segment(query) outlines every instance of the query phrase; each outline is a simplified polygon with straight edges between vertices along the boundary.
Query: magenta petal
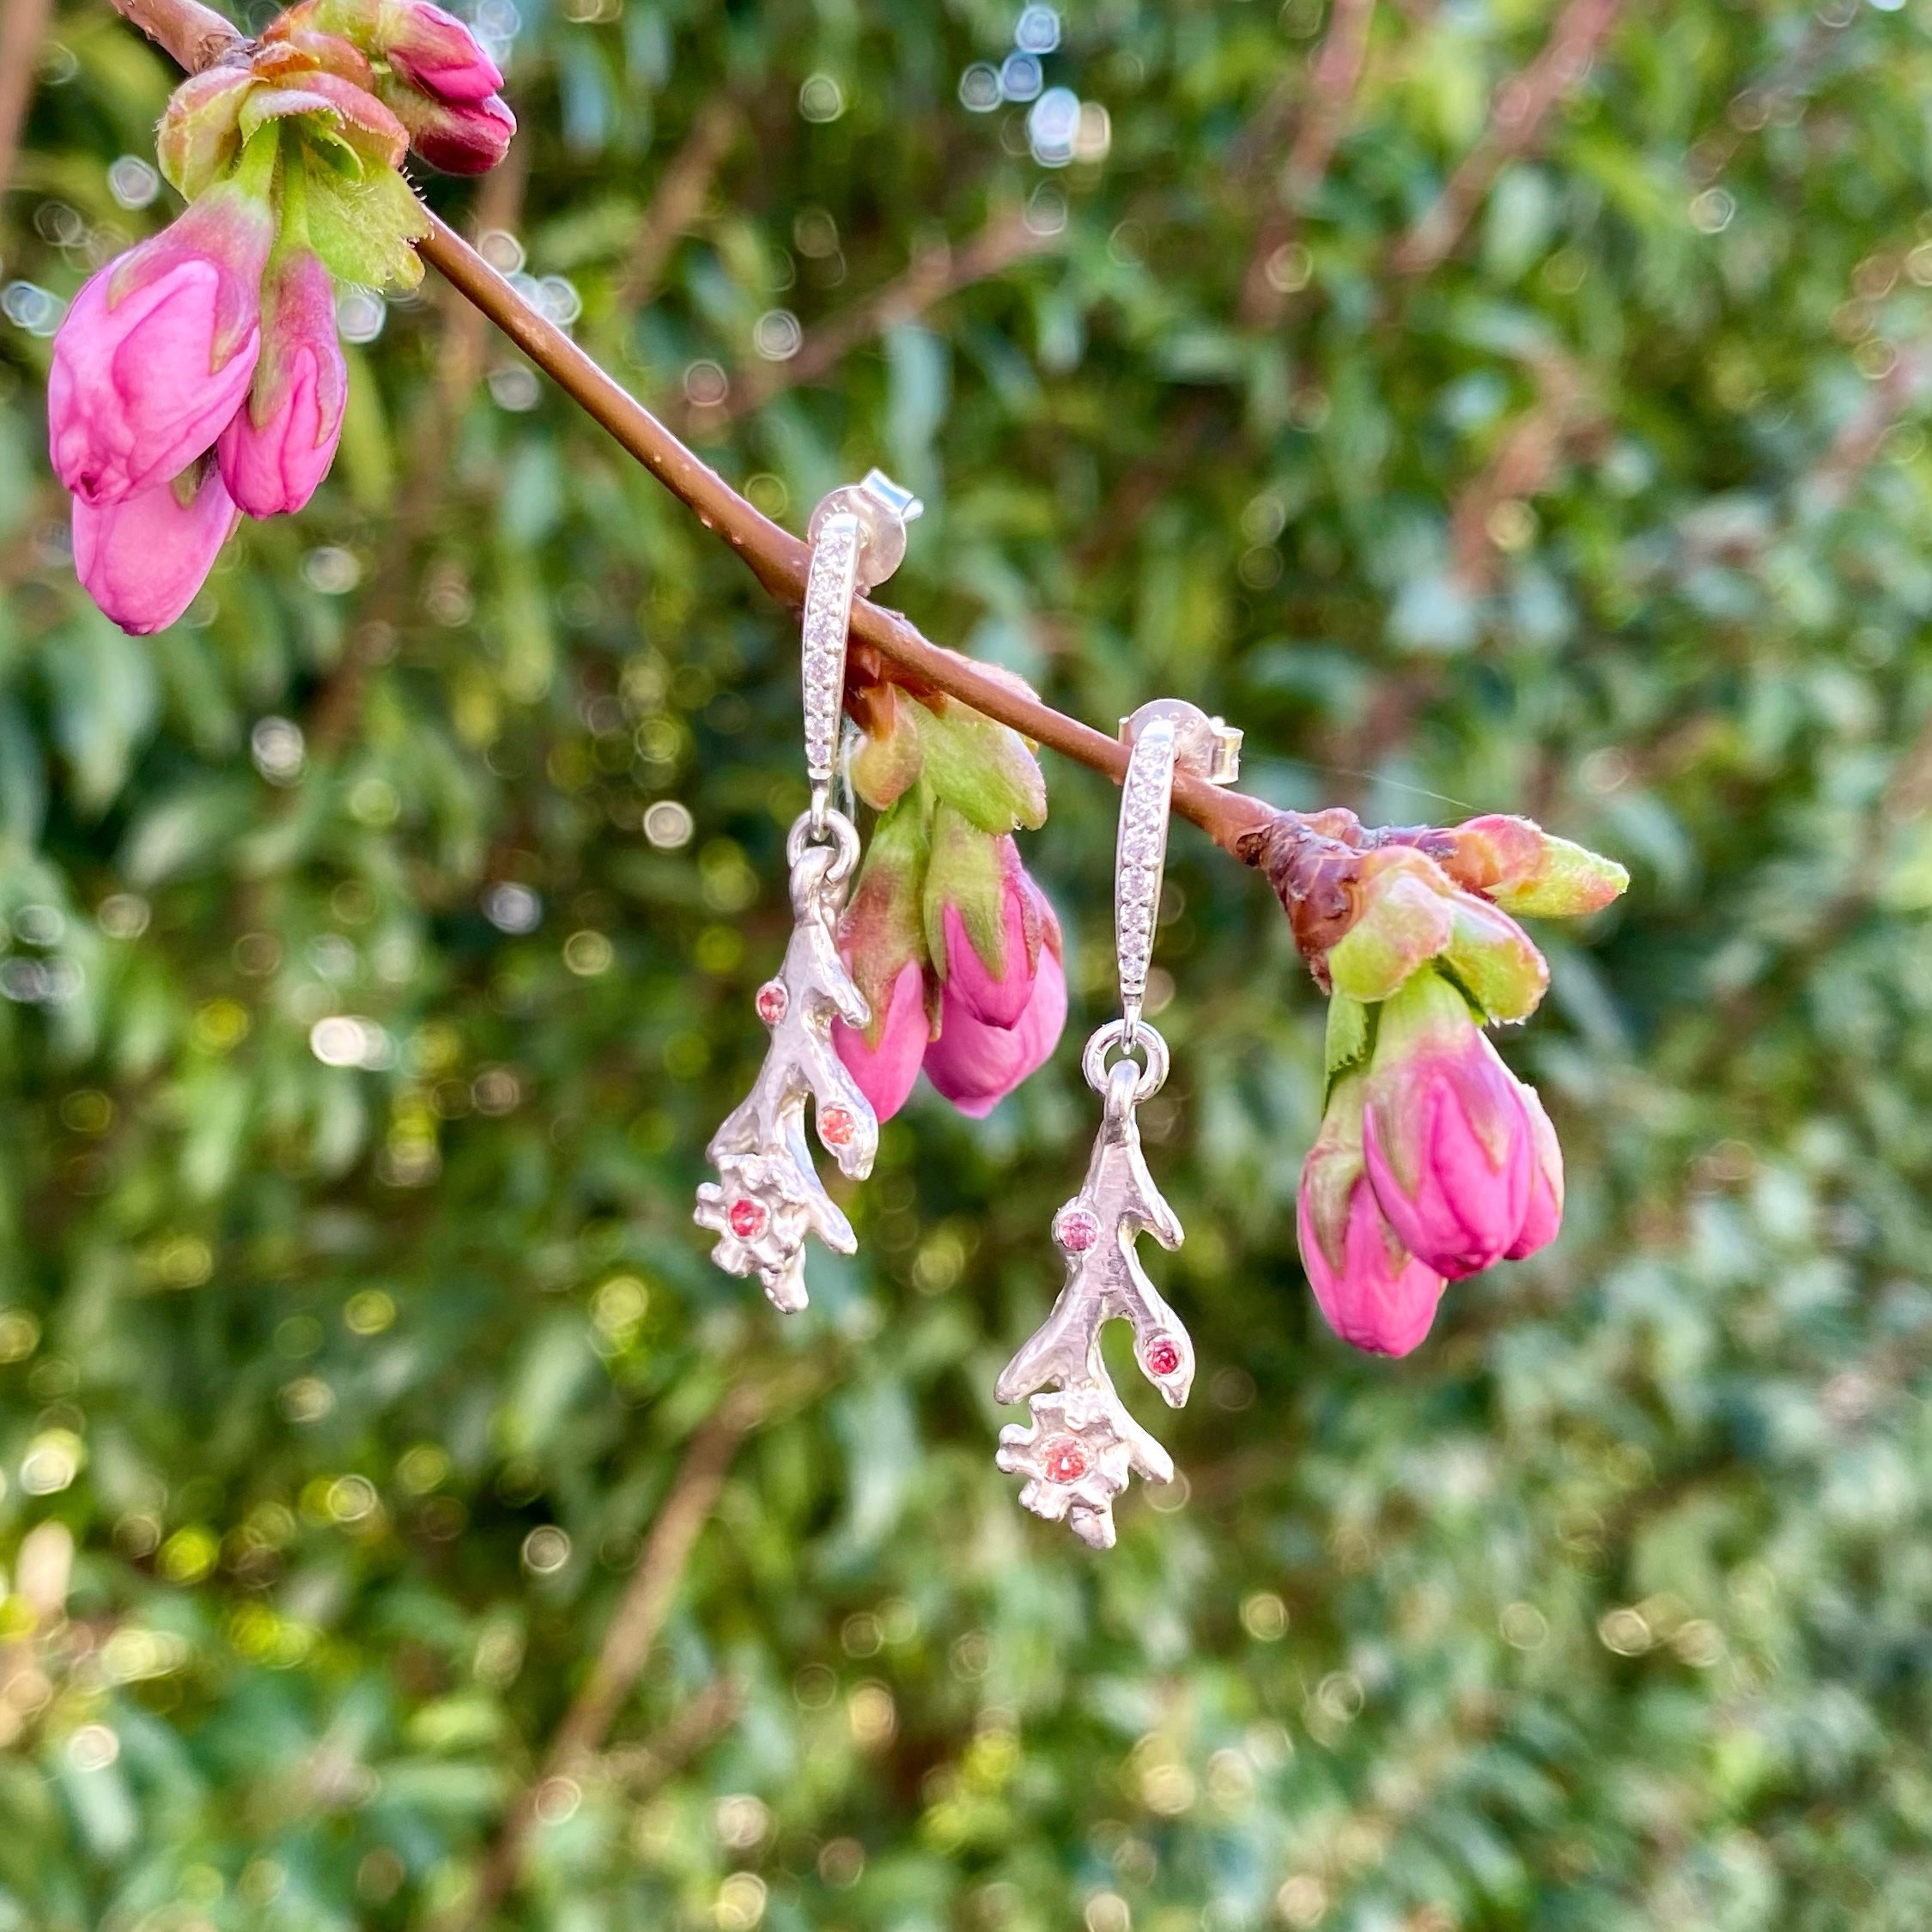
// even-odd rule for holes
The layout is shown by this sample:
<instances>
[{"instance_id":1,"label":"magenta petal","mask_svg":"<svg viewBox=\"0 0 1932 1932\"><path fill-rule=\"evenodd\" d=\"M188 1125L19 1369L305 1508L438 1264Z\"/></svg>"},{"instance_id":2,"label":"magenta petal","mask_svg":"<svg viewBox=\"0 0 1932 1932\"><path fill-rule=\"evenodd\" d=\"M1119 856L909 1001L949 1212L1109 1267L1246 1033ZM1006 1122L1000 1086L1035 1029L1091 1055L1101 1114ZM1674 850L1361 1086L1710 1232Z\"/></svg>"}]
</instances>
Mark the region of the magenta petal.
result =
<instances>
[{"instance_id":1,"label":"magenta petal","mask_svg":"<svg viewBox=\"0 0 1932 1932\"><path fill-rule=\"evenodd\" d=\"M948 903L943 915L947 990L967 1012L992 1027L1010 1029L1018 1024L1032 999L1036 974L1029 959L1024 908L1017 885L1009 881L1002 894L1005 972L997 976L991 973L971 942L958 908Z\"/></svg>"},{"instance_id":2,"label":"magenta petal","mask_svg":"<svg viewBox=\"0 0 1932 1932\"><path fill-rule=\"evenodd\" d=\"M1560 1230L1564 1199L1564 1176L1562 1154L1557 1136L1534 1086L1518 1083L1530 1129L1532 1160L1528 1203L1522 1226L1505 1256L1521 1260L1550 1243Z\"/></svg>"},{"instance_id":3,"label":"magenta petal","mask_svg":"<svg viewBox=\"0 0 1932 1932\"><path fill-rule=\"evenodd\" d=\"M392 67L419 88L449 102L474 102L495 93L503 84L503 75L466 26L453 15L425 0L414 0L414 3L387 9L382 50Z\"/></svg>"},{"instance_id":4,"label":"magenta petal","mask_svg":"<svg viewBox=\"0 0 1932 1932\"><path fill-rule=\"evenodd\" d=\"M1297 1206L1297 1230L1303 1261L1318 1304L1331 1329L1346 1343L1369 1352L1400 1358L1416 1348L1430 1331L1444 1285L1443 1277L1401 1249L1378 1207L1365 1176L1357 1182L1350 1195L1342 1268L1338 1272L1331 1264L1314 1231L1305 1176Z\"/></svg>"},{"instance_id":5,"label":"magenta petal","mask_svg":"<svg viewBox=\"0 0 1932 1932\"><path fill-rule=\"evenodd\" d=\"M76 496L73 501L72 525L75 565L81 581L106 615L132 635L151 635L175 621L193 600L240 517L213 464L207 465L195 496L184 507L171 483L164 483L114 504L96 507Z\"/></svg>"},{"instance_id":6,"label":"magenta petal","mask_svg":"<svg viewBox=\"0 0 1932 1932\"><path fill-rule=\"evenodd\" d=\"M925 1005L923 970L917 961L908 961L894 980L878 1048L869 1045L865 1031L835 1020L832 1040L837 1054L881 1121L890 1118L902 1109L917 1078L930 1034Z\"/></svg>"},{"instance_id":7,"label":"magenta petal","mask_svg":"<svg viewBox=\"0 0 1932 1932\"><path fill-rule=\"evenodd\" d=\"M935 1088L968 1117L981 1118L1051 1056L1064 1025L1066 1011L1066 984L1062 963L1052 951L1042 947L1030 1001L1017 1024L1008 1029L987 1024L955 997L949 982L942 1005L940 1032L925 1052L926 1070Z\"/></svg>"},{"instance_id":8,"label":"magenta petal","mask_svg":"<svg viewBox=\"0 0 1932 1932\"><path fill-rule=\"evenodd\" d=\"M336 331L333 283L324 264L312 252L298 248L283 254L271 269L264 290L260 353L246 409L238 410L222 434L217 453L230 495L246 513L259 518L290 513L305 506L332 465L345 414L347 370Z\"/></svg>"},{"instance_id":9,"label":"magenta petal","mask_svg":"<svg viewBox=\"0 0 1932 1932\"><path fill-rule=\"evenodd\" d=\"M1530 1124L1517 1084L1483 1037L1470 1029L1471 1049L1452 1066L1443 1054L1419 1054L1404 1081L1372 1095L1362 1123L1362 1153L1378 1202L1401 1243L1415 1259L1450 1279L1474 1274L1509 1253L1530 1205ZM1413 1193L1406 1192L1386 1149L1392 1107L1413 1109L1401 1129L1420 1145L1420 1169ZM1501 1145L1499 1163L1470 1119L1470 1103L1479 1105Z\"/></svg>"},{"instance_id":10,"label":"magenta petal","mask_svg":"<svg viewBox=\"0 0 1932 1932\"><path fill-rule=\"evenodd\" d=\"M259 345L252 331L220 368L213 368L222 278L215 263L190 258L108 307L108 281L119 264L100 270L79 291L56 339L48 387L50 452L56 472L72 494L94 504L114 503L181 471L210 447L246 396Z\"/></svg>"}]
</instances>

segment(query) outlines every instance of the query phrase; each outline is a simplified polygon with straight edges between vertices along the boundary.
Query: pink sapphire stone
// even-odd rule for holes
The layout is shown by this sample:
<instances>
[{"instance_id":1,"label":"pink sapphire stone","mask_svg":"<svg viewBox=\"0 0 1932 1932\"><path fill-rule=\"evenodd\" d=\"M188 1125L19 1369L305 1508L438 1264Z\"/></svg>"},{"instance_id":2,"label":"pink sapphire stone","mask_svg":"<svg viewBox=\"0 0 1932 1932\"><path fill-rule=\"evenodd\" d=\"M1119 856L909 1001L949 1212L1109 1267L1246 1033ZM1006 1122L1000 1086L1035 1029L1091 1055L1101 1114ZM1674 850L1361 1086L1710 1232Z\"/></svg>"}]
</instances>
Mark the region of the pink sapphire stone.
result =
<instances>
[{"instance_id":1,"label":"pink sapphire stone","mask_svg":"<svg viewBox=\"0 0 1932 1932\"><path fill-rule=\"evenodd\" d=\"M1100 1230L1097 1218L1089 1210L1078 1207L1063 1215L1059 1224L1058 1237L1062 1246L1071 1253L1083 1253L1093 1247L1099 1236Z\"/></svg>"},{"instance_id":2,"label":"pink sapphire stone","mask_svg":"<svg viewBox=\"0 0 1932 1932\"><path fill-rule=\"evenodd\" d=\"M841 1148L851 1143L858 1125L851 1111L841 1106L831 1106L818 1115L818 1131L821 1140L829 1147Z\"/></svg>"},{"instance_id":3,"label":"pink sapphire stone","mask_svg":"<svg viewBox=\"0 0 1932 1932\"><path fill-rule=\"evenodd\" d=\"M754 1239L764 1230L768 1218L767 1210L759 1203L748 1198L741 1198L732 1204L727 1215L728 1224L733 1235L743 1240Z\"/></svg>"},{"instance_id":4,"label":"pink sapphire stone","mask_svg":"<svg viewBox=\"0 0 1932 1932\"><path fill-rule=\"evenodd\" d=\"M1060 1435L1048 1439L1041 1450L1041 1465L1047 1477L1055 1484L1066 1485L1077 1482L1088 1472L1089 1460L1084 1448L1072 1436Z\"/></svg>"},{"instance_id":5,"label":"pink sapphire stone","mask_svg":"<svg viewBox=\"0 0 1932 1932\"><path fill-rule=\"evenodd\" d=\"M783 1019L788 1008L788 993L781 982L774 981L767 982L759 988L755 998L756 1009L760 1018L769 1024L775 1025Z\"/></svg>"},{"instance_id":6,"label":"pink sapphire stone","mask_svg":"<svg viewBox=\"0 0 1932 1932\"><path fill-rule=\"evenodd\" d=\"M1166 1377L1176 1372L1181 1363L1181 1352L1170 1338L1163 1334L1157 1336L1147 1346L1145 1359L1150 1370L1156 1377Z\"/></svg>"}]
</instances>

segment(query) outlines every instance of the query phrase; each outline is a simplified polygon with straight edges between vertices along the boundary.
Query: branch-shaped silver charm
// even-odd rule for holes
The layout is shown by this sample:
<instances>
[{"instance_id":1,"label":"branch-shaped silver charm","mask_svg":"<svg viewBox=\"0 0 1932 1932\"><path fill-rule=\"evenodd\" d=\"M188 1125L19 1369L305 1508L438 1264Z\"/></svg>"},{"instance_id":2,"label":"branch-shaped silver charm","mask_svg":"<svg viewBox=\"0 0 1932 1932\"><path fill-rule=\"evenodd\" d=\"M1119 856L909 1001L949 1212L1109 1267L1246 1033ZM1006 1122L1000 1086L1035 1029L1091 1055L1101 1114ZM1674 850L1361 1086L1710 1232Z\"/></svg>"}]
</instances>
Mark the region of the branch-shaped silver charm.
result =
<instances>
[{"instance_id":1,"label":"branch-shaped silver charm","mask_svg":"<svg viewBox=\"0 0 1932 1932\"><path fill-rule=\"evenodd\" d=\"M1181 1224L1152 1182L1144 1157L1134 1110L1146 1078L1139 1066L1123 1059L1106 1076L1104 1116L1083 1188L1054 1219L1053 1237L1066 1264L1066 1280L1048 1320L1013 1357L995 1384L996 1399L1008 1404L1030 1395L1031 1422L1003 1428L996 1461L1002 1471L1027 1478L1019 1501L1047 1521L1062 1520L1092 1547L1109 1548L1116 1539L1111 1506L1133 1473L1163 1485L1174 1479L1174 1466L1164 1448L1129 1415L1106 1372L1099 1346L1100 1329L1112 1317L1125 1318L1134 1328L1136 1361L1171 1407L1185 1404L1194 1374L1194 1353L1186 1331L1139 1263L1134 1242L1144 1231L1171 1250L1183 1240Z\"/></svg>"},{"instance_id":2,"label":"branch-shaped silver charm","mask_svg":"<svg viewBox=\"0 0 1932 1932\"><path fill-rule=\"evenodd\" d=\"M725 1271L744 1276L756 1272L773 1304L788 1313L806 1306L802 1253L808 1231L838 1254L856 1250L854 1230L817 1178L805 1135L805 1101L813 1100L817 1137L846 1176L861 1179L870 1172L879 1140L877 1116L831 1044L833 1020L861 1028L870 1020L870 1007L838 955L833 935L857 849L857 834L842 814L825 813L836 845L810 843L810 813L794 824L789 845L794 927L780 974L758 989L755 1005L773 1036L764 1064L749 1095L720 1126L706 1151L720 1179L700 1186L695 1219L720 1236L712 1257Z\"/></svg>"},{"instance_id":3,"label":"branch-shaped silver charm","mask_svg":"<svg viewBox=\"0 0 1932 1932\"><path fill-rule=\"evenodd\" d=\"M1135 1472L1149 1481L1171 1483L1175 1468L1164 1448L1128 1414L1106 1371L1098 1338L1106 1321L1118 1316L1133 1327L1137 1363L1171 1407L1186 1403L1196 1366L1190 1338L1139 1265L1134 1245L1143 1232L1172 1250L1182 1242L1181 1224L1154 1184L1142 1153L1135 1109L1161 1088L1169 1069L1168 1048L1157 1032L1141 1020L1159 908L1174 776L1181 769L1215 785L1230 782L1237 771L1240 734L1183 702L1156 701L1121 723L1130 756L1122 787L1115 868L1115 941L1122 1018L1092 1034L1082 1059L1086 1081L1104 1100L1103 1121L1082 1190L1055 1215L1053 1236L1066 1266L1066 1279L1046 1323L1016 1352L994 1386L1003 1404L1030 1397L1030 1422L1003 1428L996 1459L999 1469L1025 1477L1020 1503L1048 1521L1063 1520L1088 1545L1105 1550L1116 1540L1112 1504ZM1123 1056L1109 1070L1106 1055L1117 1047Z\"/></svg>"}]
</instances>

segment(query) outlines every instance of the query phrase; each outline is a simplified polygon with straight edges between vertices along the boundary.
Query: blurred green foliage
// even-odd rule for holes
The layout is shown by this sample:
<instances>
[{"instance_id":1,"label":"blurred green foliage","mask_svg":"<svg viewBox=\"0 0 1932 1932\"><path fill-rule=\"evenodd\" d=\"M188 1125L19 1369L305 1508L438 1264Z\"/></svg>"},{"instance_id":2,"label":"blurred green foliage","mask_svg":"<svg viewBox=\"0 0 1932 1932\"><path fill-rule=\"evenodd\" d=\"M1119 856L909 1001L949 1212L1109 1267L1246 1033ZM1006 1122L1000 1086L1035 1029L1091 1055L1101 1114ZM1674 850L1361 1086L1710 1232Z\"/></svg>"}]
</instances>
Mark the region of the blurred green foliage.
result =
<instances>
[{"instance_id":1,"label":"blurred green foliage","mask_svg":"<svg viewBox=\"0 0 1932 1932\"><path fill-rule=\"evenodd\" d=\"M500 344L428 289L356 311L353 418L335 477L308 514L250 526L182 624L137 644L106 626L77 592L40 427L48 329L90 265L171 213L137 163L171 82L167 66L98 5L63 5L46 50L0 234L0 1927L82 1929L426 1926L462 1891L580 1681L684 1442L729 1383L767 1377L788 1393L738 1461L611 1751L547 1795L506 1923L560 1932L1918 1931L1932 1920L1932 456L1914 418L1931 363L1932 11L1828 1L1632 9L1438 269L1402 276L1389 252L1478 143L1493 88L1534 57L1553 9L1486 0L1383 6L1339 148L1272 265L1282 313L1245 326L1239 296L1285 152L1306 110L1319 0L1097 0L1070 6L1047 82L1107 112L1063 170L1028 155L1024 106L971 109L962 76L1011 49L1017 9L976 1L526 5L509 66L528 179L482 188L534 292L795 528L823 489L883 461L930 508L892 588L930 635L1024 671L1066 709L1108 721L1150 696L1183 695L1248 730L1252 782L1279 803L1349 803L1374 819L1522 810L1628 862L1626 903L1553 946L1546 1010L1507 1050L1542 1087L1570 1153L1570 1225L1547 1255L1452 1288L1434 1338L1399 1365L1364 1360L1311 1317L1291 1210L1316 1115L1321 1007L1263 884L1179 833L1159 958L1176 1079L1146 1110L1162 1187L1190 1230L1156 1273L1191 1323L1205 1369L1194 1402L1157 1421L1185 1492L1130 1499L1103 1559L1018 1510L988 1388L1054 1286L1045 1229L1078 1178L1094 1110L1074 1064L1080 1031L1109 1011L1109 788L1057 762L1050 823L1026 841L1067 922L1076 1013L1056 1062L984 1125L926 1094L853 1200L863 1249L848 1265L815 1255L807 1315L781 1321L708 1264L688 1209L710 1128L744 1088L764 1044L750 990L779 957L783 828L802 799L791 625L720 544ZM1053 245L922 312L862 331L818 380L726 422L781 349L1018 209ZM736 114L710 186L639 306L654 192L708 104ZM474 222L477 190L427 185L453 218Z\"/></svg>"}]
</instances>

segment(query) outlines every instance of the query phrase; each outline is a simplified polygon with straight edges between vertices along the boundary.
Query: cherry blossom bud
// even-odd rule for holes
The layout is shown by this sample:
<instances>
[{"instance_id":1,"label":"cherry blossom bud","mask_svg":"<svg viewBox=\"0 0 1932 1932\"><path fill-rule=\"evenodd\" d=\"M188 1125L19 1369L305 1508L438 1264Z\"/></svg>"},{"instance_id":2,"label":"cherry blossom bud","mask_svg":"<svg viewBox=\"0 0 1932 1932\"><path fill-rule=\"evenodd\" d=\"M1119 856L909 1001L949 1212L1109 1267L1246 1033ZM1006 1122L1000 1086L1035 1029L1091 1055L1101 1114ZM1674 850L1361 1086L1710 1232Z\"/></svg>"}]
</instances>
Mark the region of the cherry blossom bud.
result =
<instances>
[{"instance_id":1,"label":"cherry blossom bud","mask_svg":"<svg viewBox=\"0 0 1932 1932\"><path fill-rule=\"evenodd\" d=\"M1367 1352L1405 1356L1420 1344L1431 1327L1444 1284L1443 1276L1408 1255L1383 1215L1365 1171L1363 1155L1364 1080L1358 1073L1338 1081L1323 1118L1320 1134L1303 1166L1297 1200L1297 1236L1304 1267L1323 1317L1339 1338Z\"/></svg>"},{"instance_id":2,"label":"cherry blossom bud","mask_svg":"<svg viewBox=\"0 0 1932 1932\"><path fill-rule=\"evenodd\" d=\"M503 75L466 25L452 15L426 0L390 0L381 7L377 35L379 49L394 70L420 90L447 102L478 102L498 92L503 84Z\"/></svg>"},{"instance_id":3,"label":"cherry blossom bud","mask_svg":"<svg viewBox=\"0 0 1932 1932\"><path fill-rule=\"evenodd\" d=\"M494 94L476 101L441 101L392 82L383 88L383 100L407 130L410 147L425 161L444 172L465 176L487 172L501 161L516 131L516 119L501 97Z\"/></svg>"},{"instance_id":4,"label":"cherry blossom bud","mask_svg":"<svg viewBox=\"0 0 1932 1932\"><path fill-rule=\"evenodd\" d=\"M1520 1087L1480 1030L1463 995L1431 968L1416 972L1398 993L1382 1004L1365 1087L1364 1156L1376 1200L1402 1244L1428 1267L1454 1279L1490 1266L1515 1245L1528 1213L1534 1157L1530 1120Z\"/></svg>"},{"instance_id":5,"label":"cherry blossom bud","mask_svg":"<svg viewBox=\"0 0 1932 1932\"><path fill-rule=\"evenodd\" d=\"M239 518L216 463L204 458L181 476L107 504L94 504L76 495L72 502L73 556L79 580L104 613L129 633L143 635L162 629L179 617L197 593Z\"/></svg>"},{"instance_id":6,"label":"cherry blossom bud","mask_svg":"<svg viewBox=\"0 0 1932 1932\"><path fill-rule=\"evenodd\" d=\"M1516 1241L1506 1252L1509 1259L1522 1259L1553 1241L1560 1228L1564 1200L1564 1174L1563 1158L1557 1135L1534 1088L1519 1082L1519 1089L1530 1124L1533 1160L1528 1205Z\"/></svg>"},{"instance_id":7,"label":"cherry blossom bud","mask_svg":"<svg viewBox=\"0 0 1932 1932\"><path fill-rule=\"evenodd\" d=\"M981 1118L1051 1056L1065 1024L1067 1001L1063 965L1058 951L1056 933L1042 950L1029 1001L1017 1023L1008 1029L993 1025L979 1018L949 983L942 998L939 1032L927 1050L924 1066L934 1087L964 1115Z\"/></svg>"},{"instance_id":8,"label":"cherry blossom bud","mask_svg":"<svg viewBox=\"0 0 1932 1932\"><path fill-rule=\"evenodd\" d=\"M56 338L48 390L51 456L57 475L76 497L96 507L119 501L182 472L211 446L246 397L259 350L259 287L274 229L266 198L237 179L210 189L167 230L101 269L80 290Z\"/></svg>"},{"instance_id":9,"label":"cherry blossom bud","mask_svg":"<svg viewBox=\"0 0 1932 1932\"><path fill-rule=\"evenodd\" d=\"M882 999L873 999L872 1025L860 1030L835 1020L833 1030L834 1048L880 1121L889 1119L902 1108L917 1079L930 1037L923 969L915 959L905 962Z\"/></svg>"},{"instance_id":10,"label":"cherry blossom bud","mask_svg":"<svg viewBox=\"0 0 1932 1932\"><path fill-rule=\"evenodd\" d=\"M1438 836L1448 844L1440 861L1457 883L1485 895L1510 913L1531 916L1575 916L1599 910L1611 903L1627 887L1629 873L1623 866L1573 843L1546 833L1530 821L1505 815L1489 815L1473 819Z\"/></svg>"},{"instance_id":11,"label":"cherry blossom bud","mask_svg":"<svg viewBox=\"0 0 1932 1932\"><path fill-rule=\"evenodd\" d=\"M313 251L298 246L283 252L271 267L264 287L262 350L247 402L234 416L217 445L222 471L231 497L250 516L264 517L293 512L306 504L331 466L341 434L347 392L347 368L336 334L333 282Z\"/></svg>"},{"instance_id":12,"label":"cherry blossom bud","mask_svg":"<svg viewBox=\"0 0 1932 1932\"><path fill-rule=\"evenodd\" d=\"M924 892L924 929L933 972L964 1012L995 1028L1016 1026L1031 1002L1043 948L1049 944L1057 955L1062 945L1057 919L1036 884L1026 872L1012 835L981 833L950 807L942 805L934 815L932 855Z\"/></svg>"}]
</instances>

